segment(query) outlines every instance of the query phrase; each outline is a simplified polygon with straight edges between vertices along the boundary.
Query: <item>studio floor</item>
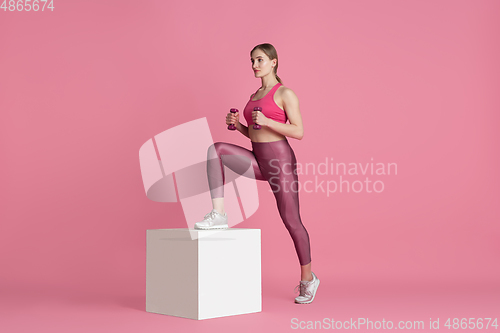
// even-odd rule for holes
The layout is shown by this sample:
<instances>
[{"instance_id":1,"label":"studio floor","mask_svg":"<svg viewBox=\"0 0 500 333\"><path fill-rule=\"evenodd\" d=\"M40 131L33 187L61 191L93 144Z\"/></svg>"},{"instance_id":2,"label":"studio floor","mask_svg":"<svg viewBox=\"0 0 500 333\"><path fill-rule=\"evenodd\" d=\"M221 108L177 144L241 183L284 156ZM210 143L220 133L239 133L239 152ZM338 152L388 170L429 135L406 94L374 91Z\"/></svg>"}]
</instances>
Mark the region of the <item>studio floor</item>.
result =
<instances>
[{"instance_id":1,"label":"studio floor","mask_svg":"<svg viewBox=\"0 0 500 333\"><path fill-rule=\"evenodd\" d=\"M133 289L106 293L79 289L36 286L2 286L0 301L1 332L143 332L285 332L307 330L374 330L381 331L399 329L424 332L437 330L446 331L457 329L477 330L476 323L482 318L483 330L492 332L499 331L493 325L493 319L500 316L500 294L498 284L491 283L443 282L416 282L345 280L318 275L322 280L313 304L306 305L294 304L293 286L285 285L276 279L263 279L262 312L202 320L195 320L145 312L145 294ZM487 329L488 318L493 318ZM458 327L460 321L467 326ZM446 326L448 318L450 327ZM435 328L430 328L432 322Z\"/></svg>"}]
</instances>

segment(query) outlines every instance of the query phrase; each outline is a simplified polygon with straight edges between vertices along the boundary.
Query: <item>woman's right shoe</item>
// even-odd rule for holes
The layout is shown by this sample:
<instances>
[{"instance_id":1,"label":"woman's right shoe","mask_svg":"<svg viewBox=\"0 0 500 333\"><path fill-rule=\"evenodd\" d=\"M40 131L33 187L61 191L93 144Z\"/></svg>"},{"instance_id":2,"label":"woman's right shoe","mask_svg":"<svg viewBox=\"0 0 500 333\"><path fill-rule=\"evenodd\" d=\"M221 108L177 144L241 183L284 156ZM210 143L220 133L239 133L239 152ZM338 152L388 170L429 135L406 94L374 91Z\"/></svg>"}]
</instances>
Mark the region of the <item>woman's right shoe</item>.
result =
<instances>
[{"instance_id":1,"label":"woman's right shoe","mask_svg":"<svg viewBox=\"0 0 500 333\"><path fill-rule=\"evenodd\" d=\"M210 213L206 214L203 221L195 223L194 229L199 229L204 230L221 229L227 229L228 227L228 217L226 211L223 216L217 211L214 208Z\"/></svg>"},{"instance_id":2,"label":"woman's right shoe","mask_svg":"<svg viewBox=\"0 0 500 333\"><path fill-rule=\"evenodd\" d=\"M300 281L299 285L296 286L296 289L299 288L300 294L299 296L295 298L295 303L302 304L307 304L311 303L314 299L317 290L319 286L320 281L312 271L313 280L309 281Z\"/></svg>"}]
</instances>

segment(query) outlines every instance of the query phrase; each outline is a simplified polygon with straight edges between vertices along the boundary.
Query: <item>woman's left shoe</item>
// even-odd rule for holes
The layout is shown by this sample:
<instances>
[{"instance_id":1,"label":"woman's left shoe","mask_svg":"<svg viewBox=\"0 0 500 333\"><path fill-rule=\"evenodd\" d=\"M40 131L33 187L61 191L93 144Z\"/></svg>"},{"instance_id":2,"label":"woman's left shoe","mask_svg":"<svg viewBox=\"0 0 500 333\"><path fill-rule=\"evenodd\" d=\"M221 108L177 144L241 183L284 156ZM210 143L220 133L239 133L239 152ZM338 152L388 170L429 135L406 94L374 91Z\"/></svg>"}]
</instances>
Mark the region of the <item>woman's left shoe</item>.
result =
<instances>
[{"instance_id":1,"label":"woman's left shoe","mask_svg":"<svg viewBox=\"0 0 500 333\"><path fill-rule=\"evenodd\" d=\"M220 214L217 210L213 209L210 213L206 214L203 221L195 223L194 228L197 229L205 230L218 229L227 229L228 227L228 217L226 212L225 211L224 215Z\"/></svg>"},{"instance_id":2,"label":"woman's left shoe","mask_svg":"<svg viewBox=\"0 0 500 333\"><path fill-rule=\"evenodd\" d=\"M299 296L295 298L295 303L302 304L307 304L311 303L314 299L315 295L320 283L320 281L312 271L313 280L309 281L300 281L299 285L296 286L294 290L297 292L295 289L299 288L300 292Z\"/></svg>"}]
</instances>

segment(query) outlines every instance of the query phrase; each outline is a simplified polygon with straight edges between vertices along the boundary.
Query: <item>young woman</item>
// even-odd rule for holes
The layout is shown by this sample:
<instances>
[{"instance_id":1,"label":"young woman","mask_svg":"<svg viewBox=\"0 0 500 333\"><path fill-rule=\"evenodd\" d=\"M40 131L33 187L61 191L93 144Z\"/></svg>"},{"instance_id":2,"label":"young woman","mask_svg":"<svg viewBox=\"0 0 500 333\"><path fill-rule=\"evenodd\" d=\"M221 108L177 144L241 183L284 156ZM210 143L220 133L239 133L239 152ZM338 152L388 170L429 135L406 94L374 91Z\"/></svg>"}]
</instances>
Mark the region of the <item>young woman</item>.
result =
<instances>
[{"instance_id":1,"label":"young woman","mask_svg":"<svg viewBox=\"0 0 500 333\"><path fill-rule=\"evenodd\" d=\"M215 229L228 228L228 216L224 209L224 191L225 176L223 170L223 164L242 176L252 167L255 179L268 181L272 188L280 215L293 241L301 267L301 280L298 286L300 295L294 299L296 303L305 304L313 302L320 281L311 270L311 260L309 236L301 221L299 209L298 186L298 177L296 173L296 160L294 152L287 140L287 136L301 140L303 136L303 128L298 98L292 90L284 86L277 75L278 63L277 53L273 45L266 43L255 46L250 53L252 65L255 77L261 78L261 88L251 95L243 113L249 127L239 123L239 114L228 113L226 117L226 125L235 124L236 129L251 140L252 151L230 143L217 142L208 148L207 172L213 205L213 210L205 216L204 220L195 224L195 229ZM255 106L260 106L263 111L254 111ZM254 124L261 125L261 129L253 129Z\"/></svg>"}]
</instances>

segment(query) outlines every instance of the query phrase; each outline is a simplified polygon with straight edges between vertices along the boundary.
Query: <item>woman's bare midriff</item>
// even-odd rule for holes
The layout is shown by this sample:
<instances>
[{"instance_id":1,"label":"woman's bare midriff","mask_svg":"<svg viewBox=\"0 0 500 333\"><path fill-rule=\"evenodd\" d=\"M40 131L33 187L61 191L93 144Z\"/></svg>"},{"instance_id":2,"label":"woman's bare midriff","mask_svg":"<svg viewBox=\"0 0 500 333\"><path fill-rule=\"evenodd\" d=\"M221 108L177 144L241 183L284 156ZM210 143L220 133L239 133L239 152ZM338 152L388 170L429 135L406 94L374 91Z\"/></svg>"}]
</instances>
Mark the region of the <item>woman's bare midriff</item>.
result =
<instances>
[{"instance_id":1,"label":"woman's bare midriff","mask_svg":"<svg viewBox=\"0 0 500 333\"><path fill-rule=\"evenodd\" d=\"M249 136L251 141L256 142L270 142L282 140L284 140L287 138L285 136L275 132L269 129L264 126L262 126L260 130L257 130L253 129L253 125L250 125L248 129Z\"/></svg>"}]
</instances>

